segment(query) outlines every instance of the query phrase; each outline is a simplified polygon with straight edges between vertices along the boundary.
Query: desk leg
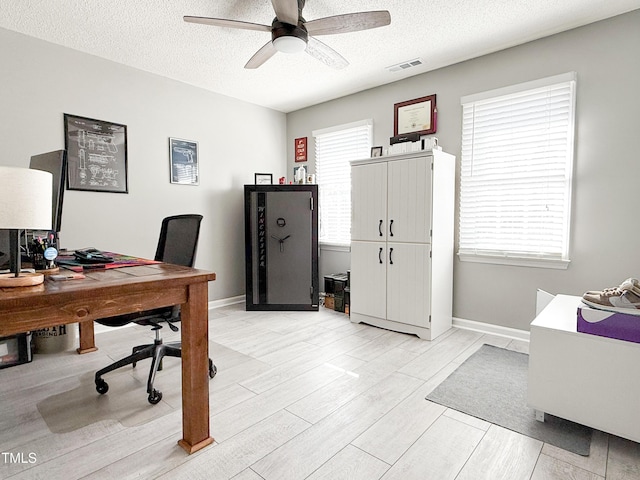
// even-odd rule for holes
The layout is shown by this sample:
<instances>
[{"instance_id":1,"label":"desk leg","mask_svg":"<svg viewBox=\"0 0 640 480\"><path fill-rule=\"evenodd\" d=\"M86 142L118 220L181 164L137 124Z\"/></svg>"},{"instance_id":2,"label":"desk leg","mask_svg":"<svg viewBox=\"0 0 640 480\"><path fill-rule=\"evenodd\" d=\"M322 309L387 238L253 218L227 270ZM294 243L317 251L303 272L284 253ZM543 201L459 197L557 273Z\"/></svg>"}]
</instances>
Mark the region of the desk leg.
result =
<instances>
[{"instance_id":1,"label":"desk leg","mask_svg":"<svg viewBox=\"0 0 640 480\"><path fill-rule=\"evenodd\" d=\"M94 328L94 324L93 320L88 320L90 321L79 322L79 347L76 351L80 354L88 353L99 350L95 345Z\"/></svg>"},{"instance_id":2,"label":"desk leg","mask_svg":"<svg viewBox=\"0 0 640 480\"><path fill-rule=\"evenodd\" d=\"M210 436L209 427L209 396L208 355L208 298L207 281L188 285L187 303L181 305L181 337L182 359L182 398L183 438L177 443L190 454L195 452L212 443L214 439Z\"/></svg>"}]
</instances>

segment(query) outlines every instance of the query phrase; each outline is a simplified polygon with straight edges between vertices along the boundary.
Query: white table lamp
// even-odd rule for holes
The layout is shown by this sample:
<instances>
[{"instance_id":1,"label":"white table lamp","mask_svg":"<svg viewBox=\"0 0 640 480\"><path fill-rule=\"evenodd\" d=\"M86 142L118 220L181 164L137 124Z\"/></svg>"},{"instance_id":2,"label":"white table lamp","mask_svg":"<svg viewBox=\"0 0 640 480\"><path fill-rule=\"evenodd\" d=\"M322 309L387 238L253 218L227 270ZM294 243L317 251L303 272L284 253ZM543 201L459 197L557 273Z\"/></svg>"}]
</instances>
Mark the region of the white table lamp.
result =
<instances>
[{"instance_id":1,"label":"white table lamp","mask_svg":"<svg viewBox=\"0 0 640 480\"><path fill-rule=\"evenodd\" d=\"M30 229L37 230L50 230L52 223L52 193L53 179L51 173L33 169L0 166L0 229L10 230L10 273L0 275L0 288L8 287L29 286L41 284L45 277L41 274L26 274L21 272L20 230Z\"/></svg>"}]
</instances>

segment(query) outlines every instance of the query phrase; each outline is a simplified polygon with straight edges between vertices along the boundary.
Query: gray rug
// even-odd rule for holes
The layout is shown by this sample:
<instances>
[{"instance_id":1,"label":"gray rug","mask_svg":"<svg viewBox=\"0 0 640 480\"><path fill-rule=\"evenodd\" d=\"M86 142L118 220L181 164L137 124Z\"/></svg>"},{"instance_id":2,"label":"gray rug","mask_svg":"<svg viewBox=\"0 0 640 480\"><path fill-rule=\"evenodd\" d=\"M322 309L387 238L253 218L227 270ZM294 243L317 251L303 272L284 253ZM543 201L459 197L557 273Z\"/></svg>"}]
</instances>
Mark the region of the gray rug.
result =
<instances>
[{"instance_id":1,"label":"gray rug","mask_svg":"<svg viewBox=\"0 0 640 480\"><path fill-rule=\"evenodd\" d=\"M473 416L574 453L585 456L589 455L592 429L545 413L545 422L536 421L534 410L527 405L528 355L492 346L485 344L459 367L432 392L425 399Z\"/></svg>"}]
</instances>

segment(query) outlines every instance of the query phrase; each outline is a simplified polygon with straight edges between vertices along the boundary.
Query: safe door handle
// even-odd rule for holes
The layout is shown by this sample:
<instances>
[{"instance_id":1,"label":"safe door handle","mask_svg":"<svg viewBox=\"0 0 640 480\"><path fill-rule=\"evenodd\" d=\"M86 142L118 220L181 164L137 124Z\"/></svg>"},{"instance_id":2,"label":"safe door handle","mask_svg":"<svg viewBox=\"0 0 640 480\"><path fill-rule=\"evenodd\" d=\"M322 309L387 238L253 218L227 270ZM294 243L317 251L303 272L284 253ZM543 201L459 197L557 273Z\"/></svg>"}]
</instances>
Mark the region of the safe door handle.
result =
<instances>
[{"instance_id":1,"label":"safe door handle","mask_svg":"<svg viewBox=\"0 0 640 480\"><path fill-rule=\"evenodd\" d=\"M394 220L390 220L390 227L389 225L390 236L394 236L392 229Z\"/></svg>"},{"instance_id":2,"label":"safe door handle","mask_svg":"<svg viewBox=\"0 0 640 480\"><path fill-rule=\"evenodd\" d=\"M383 236L382 228L383 222L382 218L379 222L379 236Z\"/></svg>"},{"instance_id":3,"label":"safe door handle","mask_svg":"<svg viewBox=\"0 0 640 480\"><path fill-rule=\"evenodd\" d=\"M384 248L380 247L379 252L379 263L381 264L383 263L382 256L383 249Z\"/></svg>"},{"instance_id":4,"label":"safe door handle","mask_svg":"<svg viewBox=\"0 0 640 480\"><path fill-rule=\"evenodd\" d=\"M389 253L389 264L393 265L392 255L393 249L394 248L390 248Z\"/></svg>"}]
</instances>

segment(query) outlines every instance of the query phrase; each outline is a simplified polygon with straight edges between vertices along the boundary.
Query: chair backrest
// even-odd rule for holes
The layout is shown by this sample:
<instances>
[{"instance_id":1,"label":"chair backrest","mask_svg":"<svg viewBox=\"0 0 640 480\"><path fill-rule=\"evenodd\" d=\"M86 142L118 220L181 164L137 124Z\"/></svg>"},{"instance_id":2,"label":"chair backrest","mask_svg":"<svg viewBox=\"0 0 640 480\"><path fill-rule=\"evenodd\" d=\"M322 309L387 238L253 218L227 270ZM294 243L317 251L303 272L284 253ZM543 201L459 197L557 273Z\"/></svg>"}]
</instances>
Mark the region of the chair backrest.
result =
<instances>
[{"instance_id":1,"label":"chair backrest","mask_svg":"<svg viewBox=\"0 0 640 480\"><path fill-rule=\"evenodd\" d=\"M193 267L195 260L199 235L201 221L204 216L195 214L180 215L172 216L163 219L157 250L155 256L155 260L185 266Z\"/></svg>"}]
</instances>

